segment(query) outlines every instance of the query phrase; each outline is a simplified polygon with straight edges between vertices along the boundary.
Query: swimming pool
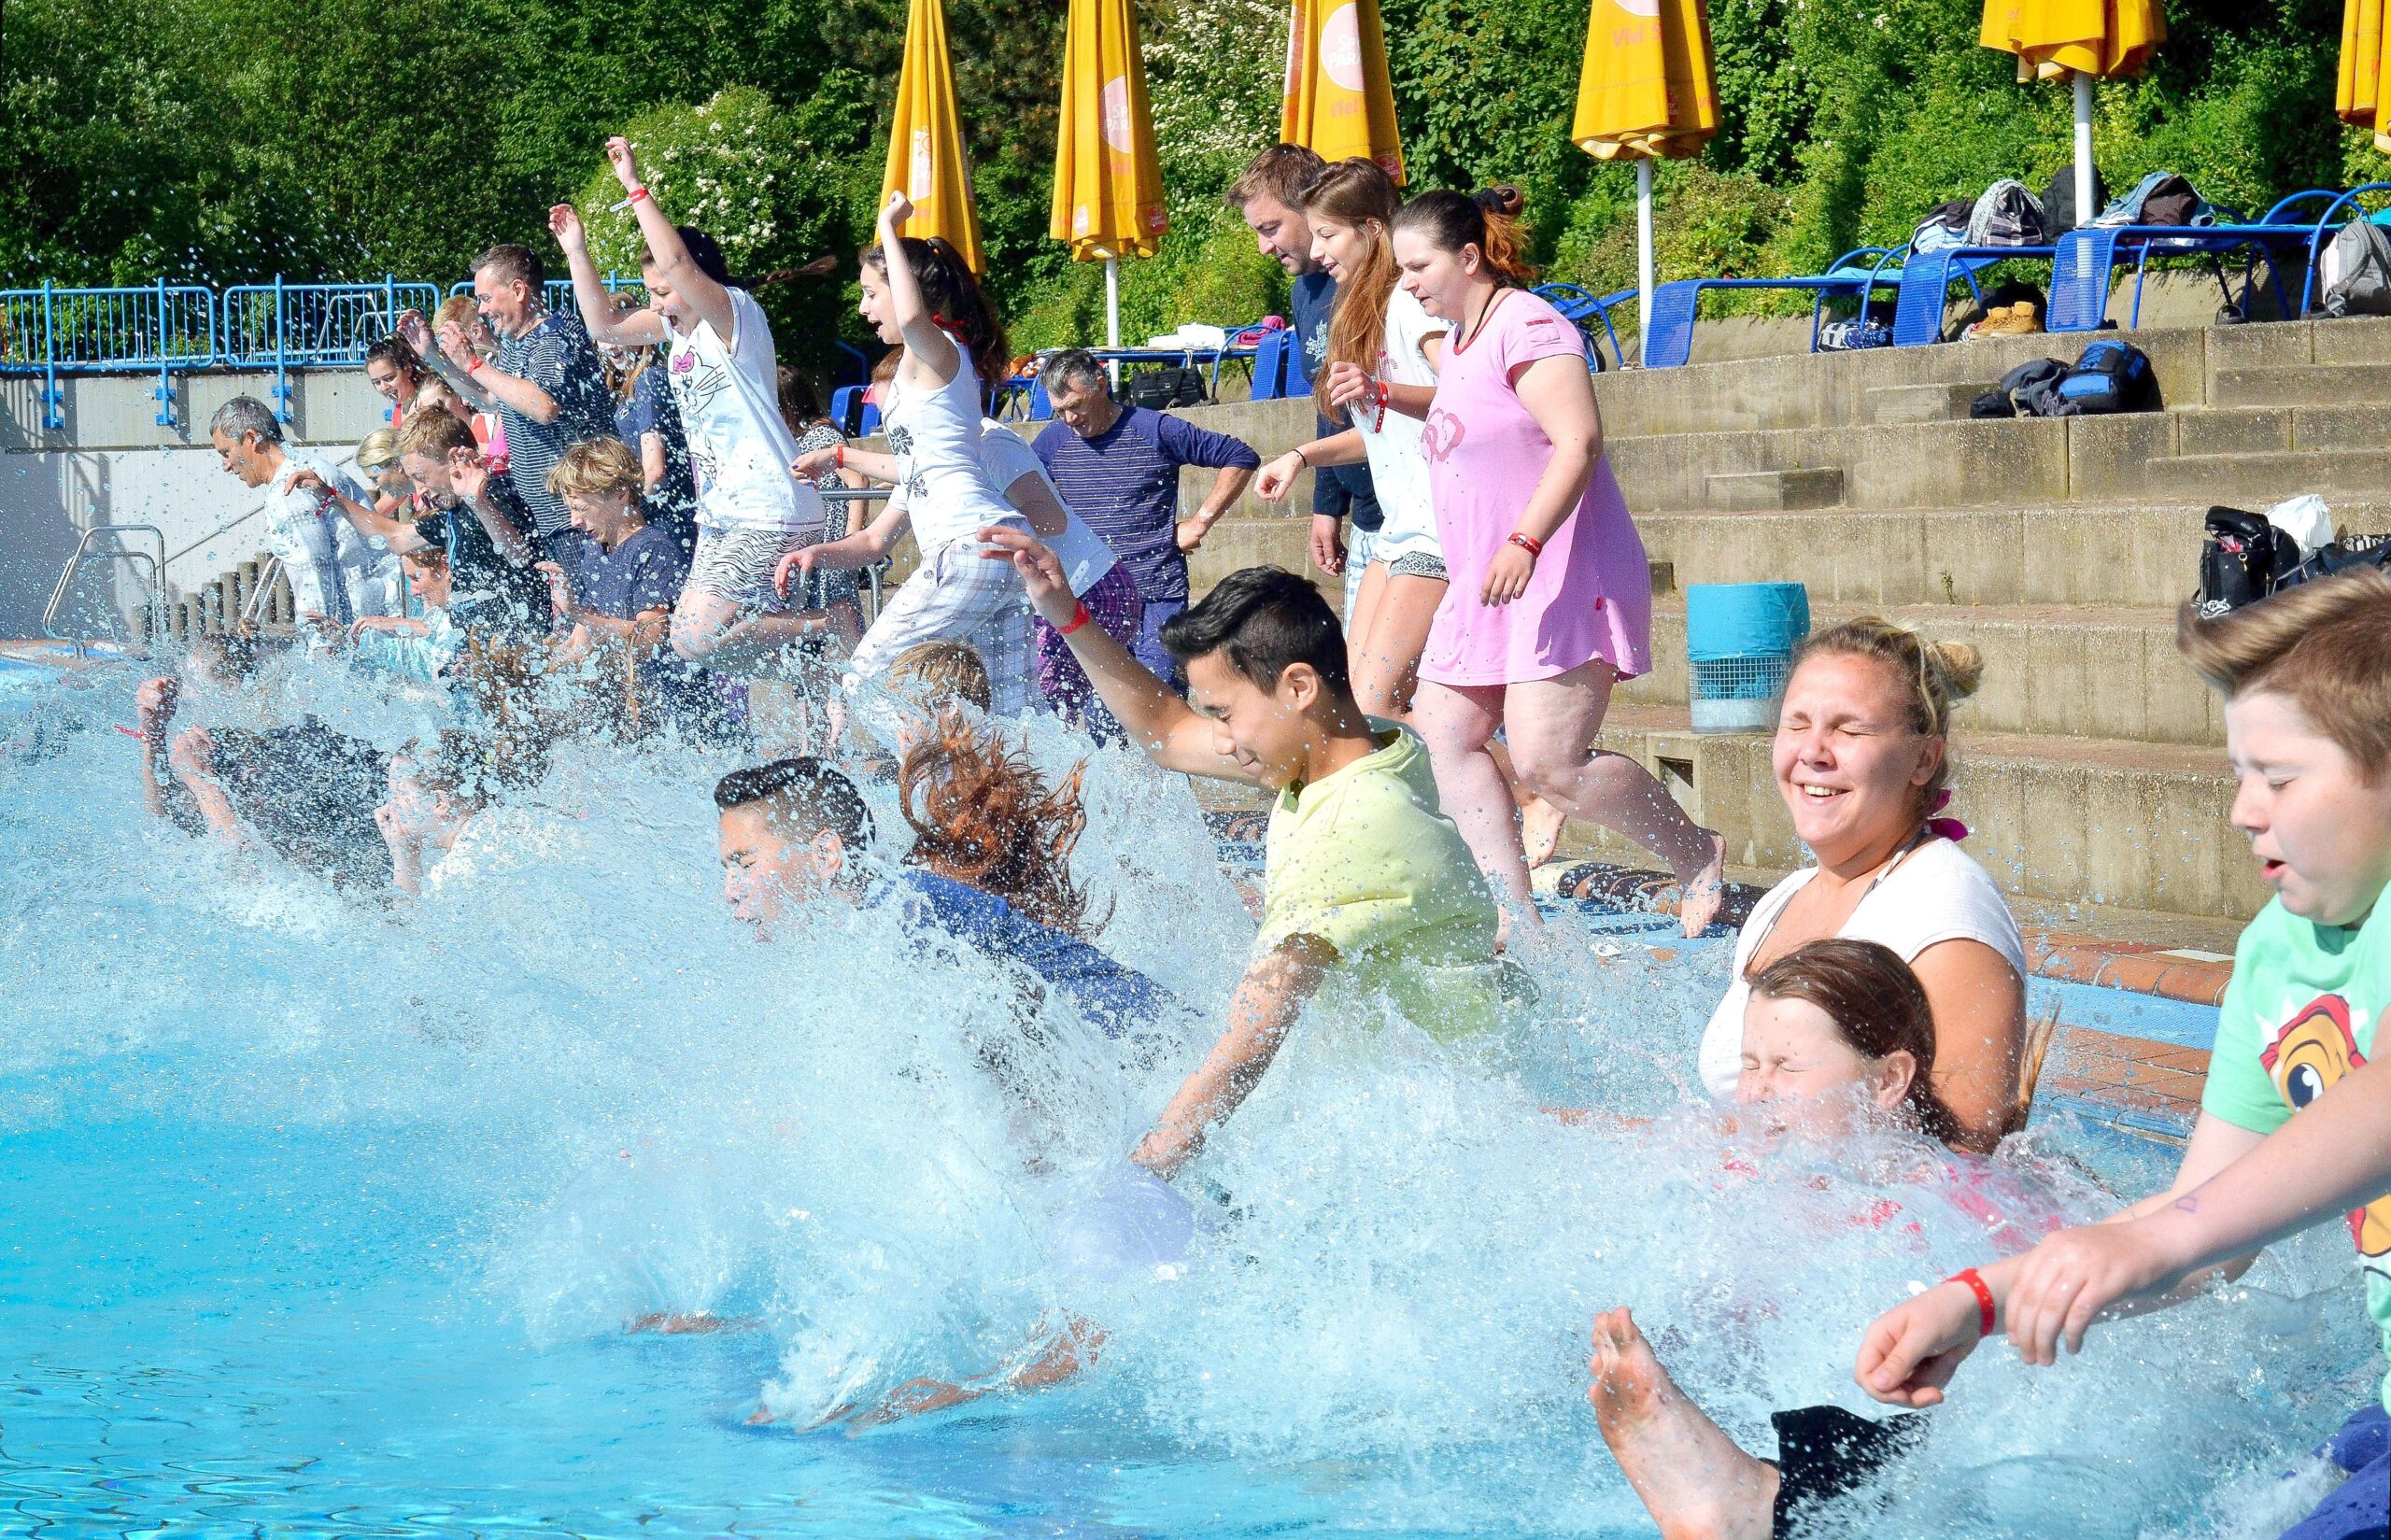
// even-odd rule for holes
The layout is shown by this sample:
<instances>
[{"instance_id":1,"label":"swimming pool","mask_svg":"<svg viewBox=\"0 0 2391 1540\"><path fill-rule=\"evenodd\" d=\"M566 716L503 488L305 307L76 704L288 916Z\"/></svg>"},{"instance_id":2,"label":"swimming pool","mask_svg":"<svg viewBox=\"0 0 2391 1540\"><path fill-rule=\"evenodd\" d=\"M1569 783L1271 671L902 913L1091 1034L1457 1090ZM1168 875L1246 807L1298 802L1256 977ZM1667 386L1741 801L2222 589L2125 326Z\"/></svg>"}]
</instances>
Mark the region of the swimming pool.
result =
<instances>
[{"instance_id":1,"label":"swimming pool","mask_svg":"<svg viewBox=\"0 0 2391 1540\"><path fill-rule=\"evenodd\" d=\"M766 948L734 931L716 900L707 784L714 770L571 755L478 866L406 914L359 910L290 872L231 861L140 813L125 739L130 675L45 690L0 724L0 978L12 1028L0 1042L0 1533L183 1534L1644 1534L1650 1527L1602 1448L1584 1398L1584 1331L1597 1307L1631 1303L1688 1389L1748 1440L1773 1407L1841 1396L1859 1328L1908 1286L1982 1257L1966 1217L1912 1203L1917 1228L1857 1243L1806 1166L1726 1182L1699 1126L1563 1128L1535 1110L1560 1102L1653 1114L1681 1104L1723 948L1646 950L1629 925L1557 931L1532 952L1546 998L1515 1050L1482 1061L1327 1028L1299 1038L1207 1160L1206 1231L1184 1266L1090 1287L1064 1282L1042 1250L1055 1194L1116 1163L1178 1065L1137 1066L1057 1025L1025 1069L1039 1088L1036 1172L969 1045L1018 1027L984 973L925 968L864 919L829 915ZM2115 1328L2089 1358L2035 1377L1988 1354L1921 1456L1930 1481L1879 1533L2064 1535L2261 1532L2275 1476L2360 1397L2371 1357L2345 1251L2330 1235L2265 1264L2238 1297ZM1215 1012L1251 931L1182 786L1133 763L1098 763L1082 868L1116 908L1108 944ZM843 1396L999 1363L1066 1306L1111 1331L1098 1369L1061 1391L851 1436L790 1428ZM2128 1191L2162 1176L2172 1152L2055 1116L2024 1163L2081 1212L2101 1202L2074 1164ZM288 679L279 701L390 742L423 726L421 702L372 703L319 680ZM671 1338L622 1329L647 1309L710 1310L753 1328Z\"/></svg>"}]
</instances>

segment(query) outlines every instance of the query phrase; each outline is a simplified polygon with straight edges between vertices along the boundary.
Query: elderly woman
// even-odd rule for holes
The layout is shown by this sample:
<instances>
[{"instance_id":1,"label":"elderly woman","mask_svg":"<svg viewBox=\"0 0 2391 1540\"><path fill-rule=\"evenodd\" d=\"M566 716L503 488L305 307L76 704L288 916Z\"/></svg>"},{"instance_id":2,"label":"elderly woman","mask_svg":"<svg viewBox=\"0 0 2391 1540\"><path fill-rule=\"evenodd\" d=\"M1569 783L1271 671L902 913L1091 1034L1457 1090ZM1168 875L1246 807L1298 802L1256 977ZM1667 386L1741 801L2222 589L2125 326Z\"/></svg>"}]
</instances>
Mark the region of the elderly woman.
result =
<instances>
[{"instance_id":1,"label":"elderly woman","mask_svg":"<svg viewBox=\"0 0 2391 1540\"><path fill-rule=\"evenodd\" d=\"M1797 833L1818 864L1791 874L1757 902L1735 948L1733 979L1703 1035L1698 1065L1713 1095L1731 1095L1741 1067L1740 1044L1750 978L1808 941L1835 936L1881 942L1911 965L1925 989L1935 1027L1934 1090L1960 1123L1959 1146L1988 1152L2016 1124L2026 1031L2023 946L2016 923L1992 879L1954 842L1965 828L1934 815L1946 797L1948 714L1975 686L1981 666L1973 648L1934 643L1879 619L1861 617L1813 634L1796 656L1772 751L1774 772Z\"/></svg>"}]
</instances>

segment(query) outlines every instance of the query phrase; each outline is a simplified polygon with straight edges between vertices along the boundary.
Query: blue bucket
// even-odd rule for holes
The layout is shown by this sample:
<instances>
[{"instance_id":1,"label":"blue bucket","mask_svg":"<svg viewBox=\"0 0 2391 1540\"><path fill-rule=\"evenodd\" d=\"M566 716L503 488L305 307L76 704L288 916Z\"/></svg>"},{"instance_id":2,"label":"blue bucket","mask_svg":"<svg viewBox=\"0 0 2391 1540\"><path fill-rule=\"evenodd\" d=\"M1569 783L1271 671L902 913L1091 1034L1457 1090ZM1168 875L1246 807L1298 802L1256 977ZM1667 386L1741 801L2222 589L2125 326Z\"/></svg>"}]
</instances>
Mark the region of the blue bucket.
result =
<instances>
[{"instance_id":1,"label":"blue bucket","mask_svg":"<svg viewBox=\"0 0 2391 1540\"><path fill-rule=\"evenodd\" d=\"M1691 677L1691 726L1696 732L1748 732L1773 729L1794 649L1810 630L1810 616L1805 586L1798 582L1729 585L1691 585L1687 589L1687 641Z\"/></svg>"}]
</instances>

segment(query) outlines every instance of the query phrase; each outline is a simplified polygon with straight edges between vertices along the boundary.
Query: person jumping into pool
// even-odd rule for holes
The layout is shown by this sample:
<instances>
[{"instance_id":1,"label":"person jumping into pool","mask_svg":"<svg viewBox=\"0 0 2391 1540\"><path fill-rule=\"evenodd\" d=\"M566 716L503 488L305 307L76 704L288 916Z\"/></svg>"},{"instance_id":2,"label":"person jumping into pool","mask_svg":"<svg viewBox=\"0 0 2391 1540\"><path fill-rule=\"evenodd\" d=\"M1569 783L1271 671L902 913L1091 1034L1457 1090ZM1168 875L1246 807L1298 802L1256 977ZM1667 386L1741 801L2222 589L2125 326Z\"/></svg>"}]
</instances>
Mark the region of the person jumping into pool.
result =
<instances>
[{"instance_id":1,"label":"person jumping into pool","mask_svg":"<svg viewBox=\"0 0 2391 1540\"><path fill-rule=\"evenodd\" d=\"M537 782L545 763L538 740L520 732L487 732L451 728L443 730L432 743L412 742L389 761L388 798L374 808L374 819L390 855L394 889L414 897L471 865L467 843L501 794Z\"/></svg>"},{"instance_id":2,"label":"person jumping into pool","mask_svg":"<svg viewBox=\"0 0 2391 1540\"><path fill-rule=\"evenodd\" d=\"M1938 1405L1961 1364L1986 1337L2005 1333L2029 1364L2055 1363L2060 1340L2076 1352L2094 1321L2167 1308L2247 1269L2261 1245L2346 1202L2370 1318L2391 1348L2391 1185L2354 1180L2391 1166L2381 1111L2363 1119L2336 1090L2379 1073L2379 1025L2391 1001L2391 577L2367 570L2297 587L2217 619L2202 620L2188 606L2178 625L2178 648L2224 699L2228 754L2239 783L2231 811L2276 895L2242 933L2222 1006L2200 1113L2172 1185L2097 1226L2062 1233L2027 1254L1966 1271L1883 1315L1866 1332L1854 1371L1862 1388L1882 1403L1915 1407ZM2347 1478L2283 1540L2345 1540L2382 1535L2391 1505L2391 1378L2379 1400L2356 1410L2322 1452ZM2304 1213L2264 1181L2287 1154L2325 1156L2332 1173L2295 1173L2285 1187L2307 1199ZM2311 1124L2328 1104L2335 1125L2375 1137L2328 1155Z\"/></svg>"},{"instance_id":3,"label":"person jumping into pool","mask_svg":"<svg viewBox=\"0 0 2391 1540\"><path fill-rule=\"evenodd\" d=\"M1027 526L987 473L981 448L983 392L1002 379L1007 361L1005 331L983 290L955 250L941 239L917 240L898 233L913 207L901 191L892 192L878 219L879 241L860 259L861 313L884 341L904 350L883 407L887 441L899 465L898 491L870 524L839 541L799 549L776 575L783 587L820 566L835 570L864 567L888 554L910 525L922 550L921 565L883 609L850 657L844 684L851 694L880 682L894 657L919 641L968 640L987 663L997 715L1018 715L1028 702L1028 625L1018 581L1007 566L978 560L982 548L974 533L991 525L1025 530Z\"/></svg>"},{"instance_id":4,"label":"person jumping into pool","mask_svg":"<svg viewBox=\"0 0 2391 1540\"><path fill-rule=\"evenodd\" d=\"M1924 1180L1945 1203L1975 1220L2009 1252L2022 1251L2059 1222L2052 1206L2002 1179L1983 1158L1967 1153L1967 1126L1933 1088L1936 1031L1926 991L1895 951L1872 940L1815 940L1777 959L1753 978L1744 1010L1736 1118L1762 1137L1831 1144L1865 1130L1898 1129L1941 1142L1954 1153L1925 1167ZM1590 1398L1607 1447L1665 1534L1753 1540L1789 1533L1834 1500L1866 1484L1916 1442L1921 1424L1906 1418L1877 1424L1829 1405L1774 1414L1779 1457L1766 1462L1746 1452L1673 1382L1626 1307L1597 1316ZM1874 1193L1847 1234L1880 1245L1893 1235L1901 1216Z\"/></svg>"},{"instance_id":5,"label":"person jumping into pool","mask_svg":"<svg viewBox=\"0 0 2391 1540\"><path fill-rule=\"evenodd\" d=\"M900 800L918 842L898 869L882 878L868 859L875 842L873 821L854 783L826 761L809 756L781 760L729 773L714 786L725 898L735 915L768 939L796 906L826 898L859 907L898 901L903 929L919 942L949 938L1063 991L1091 1024L1115 1039L1171 1019L1182 1009L1170 992L1091 945L1084 894L1070 879L1067 861L1082 822L1074 782L1053 791L1016 752L948 713L940 718L935 734L909 749L899 776Z\"/></svg>"},{"instance_id":6,"label":"person jumping into pool","mask_svg":"<svg viewBox=\"0 0 2391 1540\"><path fill-rule=\"evenodd\" d=\"M1333 612L1309 582L1278 568L1252 567L1232 574L1161 630L1162 644L1184 662L1191 693L1183 701L1109 634L1090 625L1054 554L1016 528L990 528L981 533L1020 573L1032 603L1066 640L1131 740L1167 770L1263 785L1278 794L1270 816L1261 928L1217 1045L1176 1094L1130 1158L1167 1180L1201 1151L1209 1128L1230 1116L1261 1080L1295 1022L1333 982L1339 1007L1365 1010L1381 997L1417 1027L1446 1039L1490 1030L1500 1019L1506 979L1495 955L1497 910L1459 831L1439 811L1424 748L1408 728L1365 717L1351 693L1344 639Z\"/></svg>"}]
</instances>

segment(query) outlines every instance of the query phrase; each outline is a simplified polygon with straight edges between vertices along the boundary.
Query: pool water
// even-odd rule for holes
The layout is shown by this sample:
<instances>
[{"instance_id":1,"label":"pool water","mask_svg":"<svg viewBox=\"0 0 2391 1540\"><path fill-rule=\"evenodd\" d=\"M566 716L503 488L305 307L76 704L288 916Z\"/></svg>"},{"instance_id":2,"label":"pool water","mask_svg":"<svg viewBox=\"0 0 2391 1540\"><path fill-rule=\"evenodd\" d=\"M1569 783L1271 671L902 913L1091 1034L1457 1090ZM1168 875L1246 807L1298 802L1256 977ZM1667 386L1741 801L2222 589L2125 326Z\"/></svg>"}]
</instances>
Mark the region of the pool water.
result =
<instances>
[{"instance_id":1,"label":"pool water","mask_svg":"<svg viewBox=\"0 0 2391 1540\"><path fill-rule=\"evenodd\" d=\"M1545 994L1509 1048L1475 1056L1331 1022L1308 1025L1191 1179L1200 1230L1181 1263L1089 1277L1058 1261L1056 1216L1104 1182L1203 1040L1193 1024L1147 1059L1042 1010L1030 1032L991 972L913 954L872 913L817 912L765 946L737 929L717 899L708 784L729 760L569 753L425 902L394 911L345 902L300 873L202 846L140 812L128 741L132 675L99 674L0 720L0 1533L60 1534L1174 1534L1628 1535L1651 1533L1585 1406L1585 1328L1597 1308L1630 1304L1690 1392L1764 1453L1769 1409L1856 1395L1847 1366L1865 1321L1912 1286L1985 1256L1983 1225L1911 1179L1919 1151L1886 1141L1842 1158L1782 1150L1747 1179L1691 1107L1692 1047L1726 967L1719 944L1652 951L1634 922L1563 923L1523 947ZM2282 1473L2368 1392L2373 1358L2344 1245L2327 1234L2270 1257L2231 1296L2110 1330L2083 1360L2030 1376L1995 1349L1968 1369L1883 1533L2064 1535L2269 1533ZM1106 944L1216 1020L1252 929L1182 784L1111 756L1094 764L1081 870L1112 911ZM1103 1324L1102 1361L1071 1385L848 1435L801 1425L923 1374L955 1378L1019 1361L1066 1315ZM2058 1211L2086 1217L2165 1178L2174 1151L2054 1113L2004 1161L2004 1178ZM285 677L274 702L393 744L432 723L427 700L372 701L336 678ZM707 1311L739 1329L672 1337L623 1329L648 1311ZM1564 1127L1537 1110L1589 1106L1659 1121ZM1029 1109L997 1093L981 1064L1001 1039ZM194 719L249 708L198 693Z\"/></svg>"}]
</instances>

